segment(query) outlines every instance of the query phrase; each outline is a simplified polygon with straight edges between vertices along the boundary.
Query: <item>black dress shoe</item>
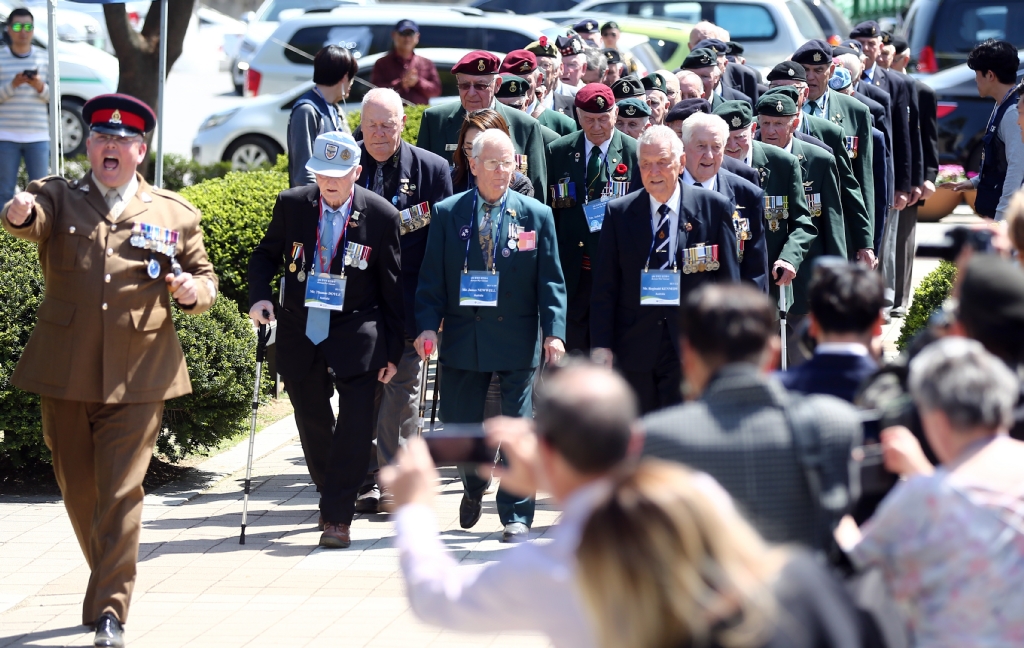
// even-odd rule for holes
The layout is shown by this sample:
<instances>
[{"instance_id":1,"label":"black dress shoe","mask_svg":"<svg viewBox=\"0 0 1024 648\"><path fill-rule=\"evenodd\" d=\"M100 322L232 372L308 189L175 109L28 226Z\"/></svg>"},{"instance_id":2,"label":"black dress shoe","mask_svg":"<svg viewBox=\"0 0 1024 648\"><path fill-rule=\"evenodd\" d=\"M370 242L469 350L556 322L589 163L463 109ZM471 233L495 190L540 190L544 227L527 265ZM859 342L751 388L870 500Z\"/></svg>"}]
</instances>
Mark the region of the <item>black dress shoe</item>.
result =
<instances>
[{"instance_id":1,"label":"black dress shoe","mask_svg":"<svg viewBox=\"0 0 1024 648\"><path fill-rule=\"evenodd\" d=\"M115 616L108 612L101 615L95 623L95 629L94 646L98 647L113 648L121 648L125 645L123 634L123 626Z\"/></svg>"},{"instance_id":2,"label":"black dress shoe","mask_svg":"<svg viewBox=\"0 0 1024 648\"><path fill-rule=\"evenodd\" d=\"M355 504L355 510L357 513L374 514L379 512L379 504L381 495L380 490L377 486L373 487L358 495Z\"/></svg>"},{"instance_id":3,"label":"black dress shoe","mask_svg":"<svg viewBox=\"0 0 1024 648\"><path fill-rule=\"evenodd\" d=\"M468 529L474 526L480 520L482 513L482 500L470 498L469 496L464 494L460 504L460 526L464 529Z\"/></svg>"}]
</instances>

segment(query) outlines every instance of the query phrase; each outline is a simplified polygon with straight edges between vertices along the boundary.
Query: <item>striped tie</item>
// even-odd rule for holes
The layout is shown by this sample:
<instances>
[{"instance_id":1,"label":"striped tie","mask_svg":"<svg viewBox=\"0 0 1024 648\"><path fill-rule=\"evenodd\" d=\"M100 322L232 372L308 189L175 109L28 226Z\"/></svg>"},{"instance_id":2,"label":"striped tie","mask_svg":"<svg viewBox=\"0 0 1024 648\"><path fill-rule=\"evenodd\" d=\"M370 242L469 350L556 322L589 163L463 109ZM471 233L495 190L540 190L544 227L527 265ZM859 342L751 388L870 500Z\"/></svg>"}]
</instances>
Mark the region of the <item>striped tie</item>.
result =
<instances>
[{"instance_id":1,"label":"striped tie","mask_svg":"<svg viewBox=\"0 0 1024 648\"><path fill-rule=\"evenodd\" d=\"M668 206L664 204L658 208L658 213L661 218L655 234L655 248L653 252L653 259L651 265L658 269L666 269L669 267L671 260L669 252L670 234L670 210Z\"/></svg>"}]
</instances>

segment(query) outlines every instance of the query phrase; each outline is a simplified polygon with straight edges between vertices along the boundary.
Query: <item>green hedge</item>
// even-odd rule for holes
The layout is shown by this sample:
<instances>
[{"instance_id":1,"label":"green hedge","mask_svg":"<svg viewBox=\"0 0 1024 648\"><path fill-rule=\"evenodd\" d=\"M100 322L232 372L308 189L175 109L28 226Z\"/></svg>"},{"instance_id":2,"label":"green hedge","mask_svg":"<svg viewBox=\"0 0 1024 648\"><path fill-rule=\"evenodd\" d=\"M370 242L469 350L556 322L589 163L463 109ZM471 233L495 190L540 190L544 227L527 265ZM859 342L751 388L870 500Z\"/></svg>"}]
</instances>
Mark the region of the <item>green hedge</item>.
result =
<instances>
[{"instance_id":1,"label":"green hedge","mask_svg":"<svg viewBox=\"0 0 1024 648\"><path fill-rule=\"evenodd\" d=\"M943 303L950 295L956 276L956 267L952 262L942 261L938 267L923 278L921 283L916 289L909 309L904 320L897 346L900 351L904 350L918 333L926 328L932 315L941 308Z\"/></svg>"},{"instance_id":2,"label":"green hedge","mask_svg":"<svg viewBox=\"0 0 1024 648\"><path fill-rule=\"evenodd\" d=\"M242 313L248 313L248 292L247 271L250 254L262 238L269 224L277 194L288 187L287 175L275 169L230 173L223 178L214 179L182 190L180 194L202 211L202 224L206 250L219 278L221 295L235 302Z\"/></svg>"}]
</instances>

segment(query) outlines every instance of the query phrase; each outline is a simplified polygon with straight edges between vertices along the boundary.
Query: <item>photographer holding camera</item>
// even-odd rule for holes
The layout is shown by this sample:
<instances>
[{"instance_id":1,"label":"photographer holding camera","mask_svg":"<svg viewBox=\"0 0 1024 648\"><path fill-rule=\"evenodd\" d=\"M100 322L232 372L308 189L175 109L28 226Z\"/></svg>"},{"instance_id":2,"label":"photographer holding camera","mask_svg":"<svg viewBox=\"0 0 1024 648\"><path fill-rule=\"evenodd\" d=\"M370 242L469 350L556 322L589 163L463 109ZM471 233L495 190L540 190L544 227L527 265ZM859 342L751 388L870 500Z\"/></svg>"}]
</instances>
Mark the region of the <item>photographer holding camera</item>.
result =
<instances>
[{"instance_id":1,"label":"photographer holding camera","mask_svg":"<svg viewBox=\"0 0 1024 648\"><path fill-rule=\"evenodd\" d=\"M45 80L49 71L46 52L33 46L34 20L30 11L22 6L10 11L5 31L8 47L0 49L0 205L13 198L20 164L24 158L29 182L47 176L49 152L48 104L50 100L49 88Z\"/></svg>"}]
</instances>

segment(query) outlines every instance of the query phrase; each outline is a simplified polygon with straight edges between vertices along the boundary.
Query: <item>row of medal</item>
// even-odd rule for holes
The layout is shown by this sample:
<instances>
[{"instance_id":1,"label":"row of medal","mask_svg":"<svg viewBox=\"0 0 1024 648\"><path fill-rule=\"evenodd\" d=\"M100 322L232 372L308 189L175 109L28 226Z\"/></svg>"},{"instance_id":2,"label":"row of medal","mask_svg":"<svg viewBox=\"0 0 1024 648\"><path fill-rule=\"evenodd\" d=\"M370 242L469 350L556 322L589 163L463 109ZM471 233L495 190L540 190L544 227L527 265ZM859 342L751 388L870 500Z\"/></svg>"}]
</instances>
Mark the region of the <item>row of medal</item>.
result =
<instances>
[{"instance_id":1,"label":"row of medal","mask_svg":"<svg viewBox=\"0 0 1024 648\"><path fill-rule=\"evenodd\" d=\"M775 232L780 229L779 219L788 219L788 196L766 196L764 198L765 210L765 217L768 222L769 231Z\"/></svg>"},{"instance_id":2,"label":"row of medal","mask_svg":"<svg viewBox=\"0 0 1024 648\"><path fill-rule=\"evenodd\" d=\"M749 219L739 217L738 212L734 212L733 217L734 228L736 233L737 241L738 259L742 261L744 254L745 242L751 238Z\"/></svg>"},{"instance_id":3,"label":"row of medal","mask_svg":"<svg viewBox=\"0 0 1024 648\"><path fill-rule=\"evenodd\" d=\"M502 250L502 256L506 258L510 256L512 251L518 250L519 246L520 233L524 230L522 227L513 221L509 223L508 232L507 248Z\"/></svg>"},{"instance_id":4,"label":"row of medal","mask_svg":"<svg viewBox=\"0 0 1024 648\"><path fill-rule=\"evenodd\" d=\"M845 146L849 154L852 159L856 159L858 156L858 150L859 138L856 136L844 136Z\"/></svg>"},{"instance_id":5,"label":"row of medal","mask_svg":"<svg viewBox=\"0 0 1024 648\"><path fill-rule=\"evenodd\" d=\"M720 267L720 263L718 260L718 244L714 245L700 245L688 248L682 249L682 270L684 274L690 274L708 271L717 271Z\"/></svg>"},{"instance_id":6,"label":"row of medal","mask_svg":"<svg viewBox=\"0 0 1024 648\"><path fill-rule=\"evenodd\" d=\"M348 242L343 258L344 265L364 270L368 268L368 260L372 250L371 247L355 243ZM288 266L288 271L296 274L296 278L300 283L305 281L307 277L303 243L295 242L290 256L292 260Z\"/></svg>"},{"instance_id":7,"label":"row of medal","mask_svg":"<svg viewBox=\"0 0 1024 648\"><path fill-rule=\"evenodd\" d=\"M552 197L552 207L557 209L570 208L576 205L576 198L575 183L566 178L548 188Z\"/></svg>"},{"instance_id":8,"label":"row of medal","mask_svg":"<svg viewBox=\"0 0 1024 648\"><path fill-rule=\"evenodd\" d=\"M822 214L822 202L820 193L814 194L807 193L809 194L805 194L811 216L814 217L820 217Z\"/></svg>"},{"instance_id":9,"label":"row of medal","mask_svg":"<svg viewBox=\"0 0 1024 648\"><path fill-rule=\"evenodd\" d=\"M430 223L430 207L429 202L424 201L416 205L411 206L400 212L401 225L401 233L406 234L424 227Z\"/></svg>"},{"instance_id":10,"label":"row of medal","mask_svg":"<svg viewBox=\"0 0 1024 648\"><path fill-rule=\"evenodd\" d=\"M132 246L160 253L170 257L175 256L179 237L179 232L161 227L144 223L134 223L129 241Z\"/></svg>"}]
</instances>

